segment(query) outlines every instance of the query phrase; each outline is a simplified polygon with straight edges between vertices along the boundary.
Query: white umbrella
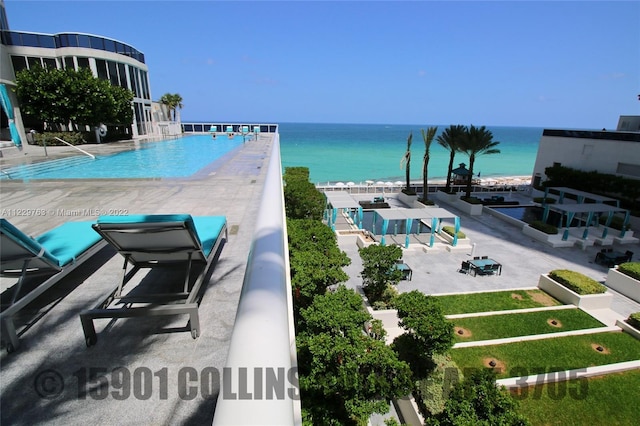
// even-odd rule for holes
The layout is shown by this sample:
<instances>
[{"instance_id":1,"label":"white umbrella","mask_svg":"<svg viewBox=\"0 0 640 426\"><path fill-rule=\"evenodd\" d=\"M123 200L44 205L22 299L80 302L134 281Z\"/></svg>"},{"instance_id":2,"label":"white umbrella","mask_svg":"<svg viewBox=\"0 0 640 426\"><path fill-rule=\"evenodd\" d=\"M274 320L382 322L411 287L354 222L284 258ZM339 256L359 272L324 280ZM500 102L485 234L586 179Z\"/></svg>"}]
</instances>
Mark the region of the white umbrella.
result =
<instances>
[{"instance_id":1,"label":"white umbrella","mask_svg":"<svg viewBox=\"0 0 640 426\"><path fill-rule=\"evenodd\" d=\"M395 181L394 184L397 185L402 185L405 183L401 181Z\"/></svg>"},{"instance_id":2,"label":"white umbrella","mask_svg":"<svg viewBox=\"0 0 640 426\"><path fill-rule=\"evenodd\" d=\"M388 188L389 187L393 186L393 183L389 181L385 182L385 184Z\"/></svg>"},{"instance_id":3,"label":"white umbrella","mask_svg":"<svg viewBox=\"0 0 640 426\"><path fill-rule=\"evenodd\" d=\"M380 181L378 181L377 180L376 185L384 185L384 182Z\"/></svg>"},{"instance_id":4,"label":"white umbrella","mask_svg":"<svg viewBox=\"0 0 640 426\"><path fill-rule=\"evenodd\" d=\"M345 183L343 182L338 182L334 185L337 187L341 187L345 186Z\"/></svg>"},{"instance_id":5,"label":"white umbrella","mask_svg":"<svg viewBox=\"0 0 640 426\"><path fill-rule=\"evenodd\" d=\"M371 185L375 182L372 180L367 180L364 182L368 185Z\"/></svg>"},{"instance_id":6,"label":"white umbrella","mask_svg":"<svg viewBox=\"0 0 640 426\"><path fill-rule=\"evenodd\" d=\"M354 182L350 181L345 185L350 186L354 186L355 184Z\"/></svg>"}]
</instances>

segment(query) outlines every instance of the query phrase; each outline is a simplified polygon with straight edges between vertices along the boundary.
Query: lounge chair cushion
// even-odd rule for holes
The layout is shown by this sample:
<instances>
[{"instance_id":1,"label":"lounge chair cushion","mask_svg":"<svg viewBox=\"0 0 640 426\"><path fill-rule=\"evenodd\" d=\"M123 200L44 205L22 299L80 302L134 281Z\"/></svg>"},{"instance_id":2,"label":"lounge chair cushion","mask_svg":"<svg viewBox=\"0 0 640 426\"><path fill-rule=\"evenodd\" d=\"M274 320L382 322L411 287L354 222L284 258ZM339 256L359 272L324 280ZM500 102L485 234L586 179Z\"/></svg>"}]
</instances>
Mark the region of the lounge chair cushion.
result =
<instances>
[{"instance_id":1,"label":"lounge chair cushion","mask_svg":"<svg viewBox=\"0 0 640 426\"><path fill-rule=\"evenodd\" d=\"M62 267L70 263L77 257L99 241L102 237L91 228L92 222L69 222L59 226L35 238L32 238L25 234L10 223L5 219L1 219L1 225L3 230L10 238L29 252L35 257L41 258L52 265L56 265Z\"/></svg>"},{"instance_id":2,"label":"lounge chair cushion","mask_svg":"<svg viewBox=\"0 0 640 426\"><path fill-rule=\"evenodd\" d=\"M74 261L81 254L100 241L102 237L90 227L94 222L68 222L53 229L35 238L49 253L56 258L59 266L62 267Z\"/></svg>"},{"instance_id":3,"label":"lounge chair cushion","mask_svg":"<svg viewBox=\"0 0 640 426\"><path fill-rule=\"evenodd\" d=\"M183 222L186 226L199 240L205 257L209 255L226 221L225 216L199 216L193 217L188 214L170 214L168 215L138 215L116 216L102 216L98 218L98 224L142 224L146 223L150 224L159 223L172 223Z\"/></svg>"}]
</instances>

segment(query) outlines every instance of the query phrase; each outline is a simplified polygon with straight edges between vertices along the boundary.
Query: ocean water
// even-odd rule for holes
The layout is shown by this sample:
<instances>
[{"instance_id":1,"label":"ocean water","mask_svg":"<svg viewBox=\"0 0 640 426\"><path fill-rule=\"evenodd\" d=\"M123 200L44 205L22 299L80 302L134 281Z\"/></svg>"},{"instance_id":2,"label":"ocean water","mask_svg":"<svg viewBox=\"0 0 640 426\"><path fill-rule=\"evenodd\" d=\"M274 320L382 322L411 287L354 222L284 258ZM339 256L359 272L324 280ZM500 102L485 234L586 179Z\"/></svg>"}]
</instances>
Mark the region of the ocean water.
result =
<instances>
[{"instance_id":1,"label":"ocean water","mask_svg":"<svg viewBox=\"0 0 640 426\"><path fill-rule=\"evenodd\" d=\"M367 180L382 181L405 181L405 170L400 166L406 147L409 133L413 132L411 151L411 180L422 180L422 163L425 150L421 133L428 125L341 124L293 123L279 123L282 163L283 167L302 166L309 168L311 183L323 183L341 181L363 182ZM494 141L499 141L500 154L476 156L474 174L483 178L515 176L531 176L543 128L486 126L492 132ZM442 147L434 140L431 146L428 173L429 180L445 180L449 159L449 151ZM460 163L469 164L468 155L458 153L455 158L454 169ZM449 126L439 125L436 137Z\"/></svg>"}]
</instances>

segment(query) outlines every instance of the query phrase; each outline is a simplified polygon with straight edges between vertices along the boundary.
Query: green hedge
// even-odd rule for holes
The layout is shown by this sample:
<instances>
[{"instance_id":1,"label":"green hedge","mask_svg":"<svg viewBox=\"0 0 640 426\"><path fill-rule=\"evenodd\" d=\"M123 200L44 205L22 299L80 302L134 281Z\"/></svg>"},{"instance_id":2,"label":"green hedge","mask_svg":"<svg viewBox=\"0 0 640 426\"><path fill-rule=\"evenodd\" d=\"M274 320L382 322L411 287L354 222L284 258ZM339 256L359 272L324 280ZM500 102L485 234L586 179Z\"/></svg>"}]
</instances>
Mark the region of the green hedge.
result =
<instances>
[{"instance_id":1,"label":"green hedge","mask_svg":"<svg viewBox=\"0 0 640 426\"><path fill-rule=\"evenodd\" d=\"M534 197L533 200L536 203L544 204L543 203L549 204L553 204L557 201L556 200L555 198L547 197Z\"/></svg>"},{"instance_id":2,"label":"green hedge","mask_svg":"<svg viewBox=\"0 0 640 426\"><path fill-rule=\"evenodd\" d=\"M34 140L36 144L42 146L46 143L47 146L61 146L66 145L54 138L58 137L72 145L80 145L85 143L83 134L80 132L46 132L44 133L36 133L34 136Z\"/></svg>"},{"instance_id":3,"label":"green hedge","mask_svg":"<svg viewBox=\"0 0 640 426\"><path fill-rule=\"evenodd\" d=\"M618 230L622 230L624 223L624 218L623 218L619 216L613 216L610 224L609 227ZM601 225L605 225L607 220L607 216L602 216L599 218L599 222ZM630 229L630 225L628 222L625 227L626 231Z\"/></svg>"},{"instance_id":4,"label":"green hedge","mask_svg":"<svg viewBox=\"0 0 640 426\"><path fill-rule=\"evenodd\" d=\"M552 235L558 234L558 229L556 226L548 224L544 222L540 221L533 221L530 225L531 227L547 234Z\"/></svg>"},{"instance_id":5,"label":"green hedge","mask_svg":"<svg viewBox=\"0 0 640 426\"><path fill-rule=\"evenodd\" d=\"M640 312L636 312L631 314L630 315L626 321L628 324L637 329L640 330Z\"/></svg>"},{"instance_id":6,"label":"green hedge","mask_svg":"<svg viewBox=\"0 0 640 426\"><path fill-rule=\"evenodd\" d=\"M549 273L550 277L559 283L580 295L599 294L606 292L606 287L595 280L579 272L567 270L562 270L554 270Z\"/></svg>"},{"instance_id":7,"label":"green hedge","mask_svg":"<svg viewBox=\"0 0 640 426\"><path fill-rule=\"evenodd\" d=\"M635 279L640 280L640 262L626 262L628 263L623 263L618 266L618 271Z\"/></svg>"},{"instance_id":8,"label":"green hedge","mask_svg":"<svg viewBox=\"0 0 640 426\"><path fill-rule=\"evenodd\" d=\"M454 235L454 227L452 226L443 226L442 229L442 231L453 237ZM460 239L466 238L466 236L462 231L458 231L457 236Z\"/></svg>"}]
</instances>

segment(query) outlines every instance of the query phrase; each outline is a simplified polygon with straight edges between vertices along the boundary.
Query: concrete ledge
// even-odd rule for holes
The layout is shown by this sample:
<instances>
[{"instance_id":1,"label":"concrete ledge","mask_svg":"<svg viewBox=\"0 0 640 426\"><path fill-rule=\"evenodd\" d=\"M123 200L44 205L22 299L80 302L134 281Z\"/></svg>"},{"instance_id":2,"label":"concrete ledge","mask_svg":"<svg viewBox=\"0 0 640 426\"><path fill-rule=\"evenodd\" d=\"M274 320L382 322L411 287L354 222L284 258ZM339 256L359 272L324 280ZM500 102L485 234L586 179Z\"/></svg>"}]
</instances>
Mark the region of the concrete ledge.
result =
<instances>
[{"instance_id":1,"label":"concrete ledge","mask_svg":"<svg viewBox=\"0 0 640 426\"><path fill-rule=\"evenodd\" d=\"M555 248L558 247L573 247L575 243L575 238L569 237L569 240L562 240L562 232L554 235L547 234L532 227L528 225L522 227L522 232L526 235L533 238L538 241L542 242L551 246Z\"/></svg>"},{"instance_id":2,"label":"concrete ledge","mask_svg":"<svg viewBox=\"0 0 640 426\"><path fill-rule=\"evenodd\" d=\"M623 273L619 272L617 268L610 268L605 282L606 286L615 290L627 297L637 302L640 302L640 281L629 276Z\"/></svg>"},{"instance_id":3,"label":"concrete ledge","mask_svg":"<svg viewBox=\"0 0 640 426\"><path fill-rule=\"evenodd\" d=\"M606 292L602 294L580 295L552 279L546 274L542 274L539 279L538 287L552 296L564 303L573 304L586 310L591 309L605 309L610 307L613 295L612 293Z\"/></svg>"},{"instance_id":4,"label":"concrete ledge","mask_svg":"<svg viewBox=\"0 0 640 426\"><path fill-rule=\"evenodd\" d=\"M451 205L465 213L472 216L481 215L483 210L483 204L471 204L464 201L459 198L463 193L448 194L442 191L437 191L435 197L439 200L447 204Z\"/></svg>"},{"instance_id":5,"label":"concrete ledge","mask_svg":"<svg viewBox=\"0 0 640 426\"><path fill-rule=\"evenodd\" d=\"M544 334L531 335L508 338L486 340L469 342L461 342L453 345L453 349L471 347L476 347L515 343L519 342L540 340L556 338L579 335L593 334L609 332L619 332L620 328L616 326L610 327L600 327L587 329L575 330L563 332L552 332Z\"/></svg>"},{"instance_id":6,"label":"concrete ledge","mask_svg":"<svg viewBox=\"0 0 640 426\"><path fill-rule=\"evenodd\" d=\"M635 338L639 340L640 340L640 331L624 321L618 320L616 322L616 326L620 327L623 331L631 335Z\"/></svg>"},{"instance_id":7,"label":"concrete ledge","mask_svg":"<svg viewBox=\"0 0 640 426\"><path fill-rule=\"evenodd\" d=\"M640 360L604 365L588 367L565 371L551 372L534 375L495 380L498 386L504 386L508 389L516 390L525 386L533 386L537 385L590 377L622 372L640 368Z\"/></svg>"}]
</instances>

